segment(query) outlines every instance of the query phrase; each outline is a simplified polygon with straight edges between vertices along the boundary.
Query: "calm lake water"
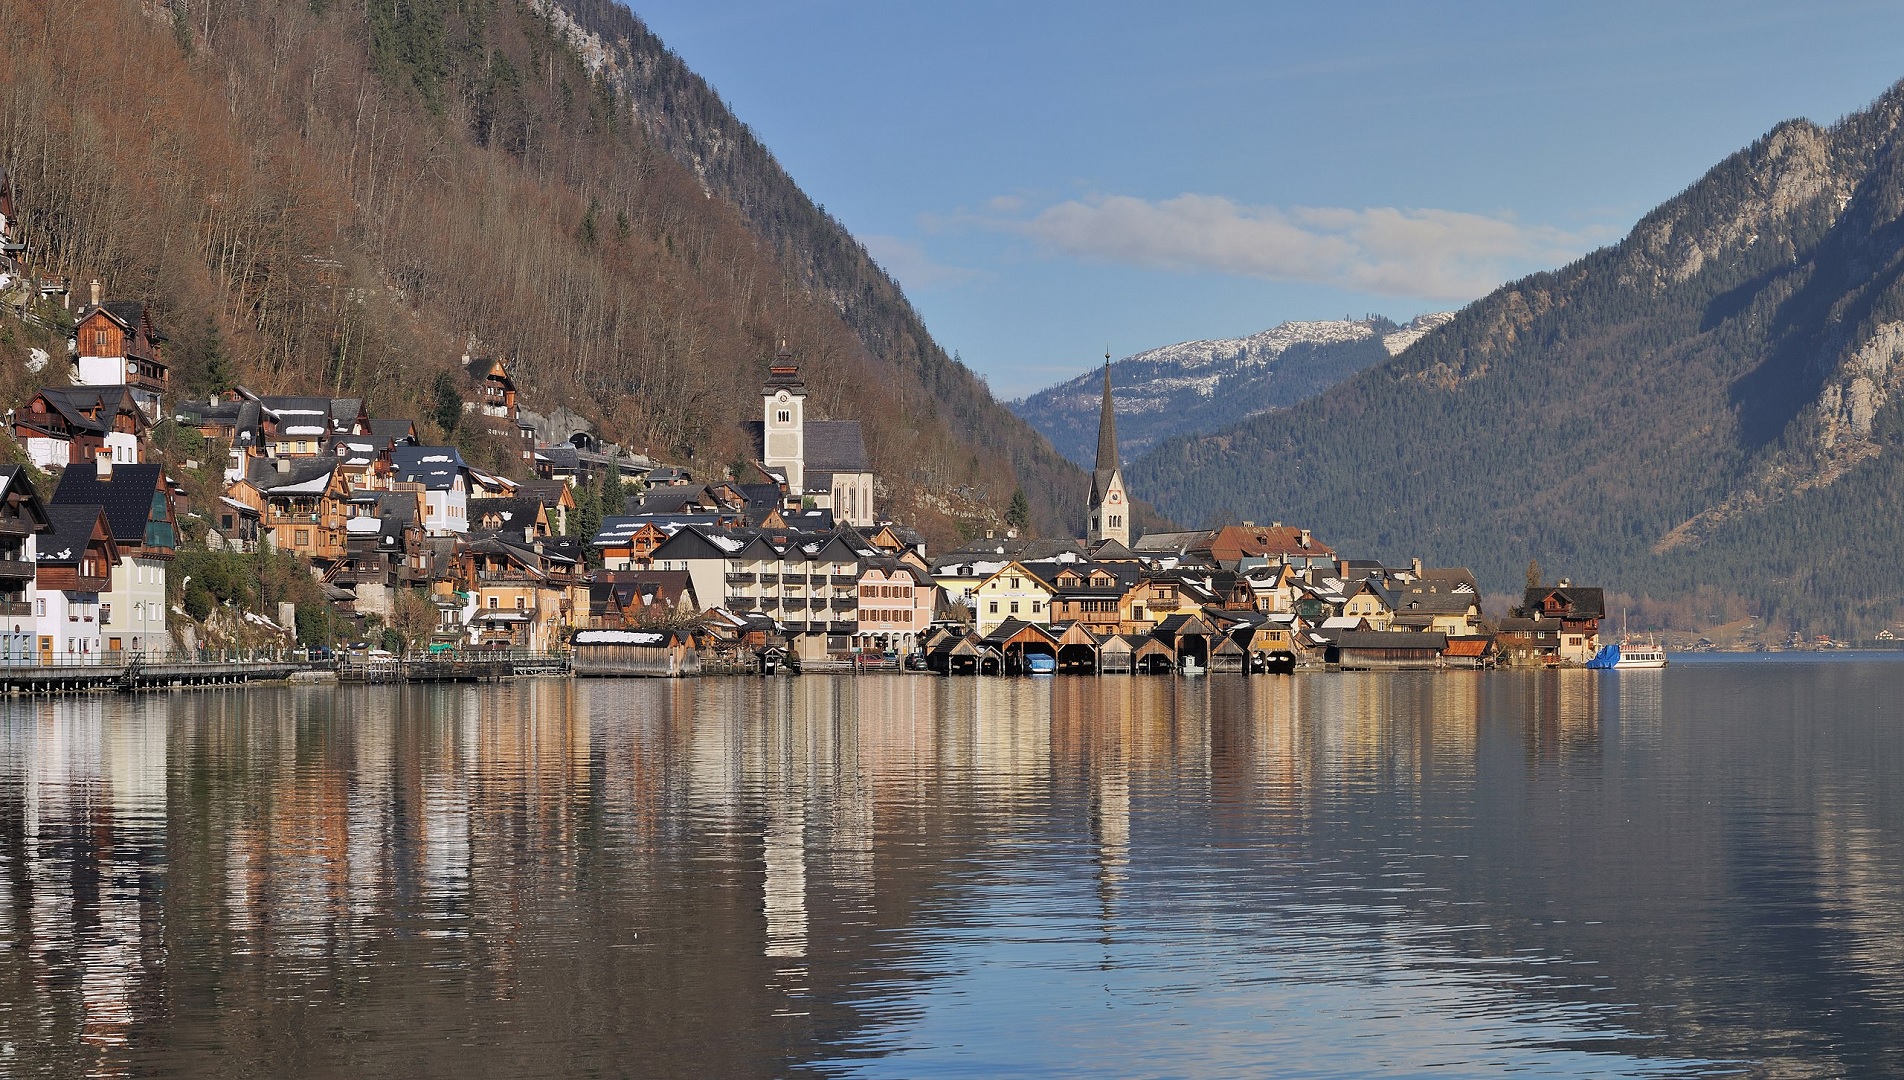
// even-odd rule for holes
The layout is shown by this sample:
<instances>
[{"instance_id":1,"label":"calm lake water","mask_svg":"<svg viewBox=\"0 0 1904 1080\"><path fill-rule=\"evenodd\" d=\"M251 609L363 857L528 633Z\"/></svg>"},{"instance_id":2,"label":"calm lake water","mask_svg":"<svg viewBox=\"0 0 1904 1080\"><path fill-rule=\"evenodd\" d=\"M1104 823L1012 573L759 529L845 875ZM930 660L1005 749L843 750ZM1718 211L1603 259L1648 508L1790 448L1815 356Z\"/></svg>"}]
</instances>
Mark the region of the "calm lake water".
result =
<instances>
[{"instance_id":1,"label":"calm lake water","mask_svg":"<svg viewBox=\"0 0 1904 1080\"><path fill-rule=\"evenodd\" d=\"M1663 672L1345 674L1266 677L949 680L922 676L561 683L472 688L298 688L0 704L0 1074L136 1076L1365 1076L1887 1075L1904 1069L1904 662L1761 663L1679 663Z\"/></svg>"}]
</instances>

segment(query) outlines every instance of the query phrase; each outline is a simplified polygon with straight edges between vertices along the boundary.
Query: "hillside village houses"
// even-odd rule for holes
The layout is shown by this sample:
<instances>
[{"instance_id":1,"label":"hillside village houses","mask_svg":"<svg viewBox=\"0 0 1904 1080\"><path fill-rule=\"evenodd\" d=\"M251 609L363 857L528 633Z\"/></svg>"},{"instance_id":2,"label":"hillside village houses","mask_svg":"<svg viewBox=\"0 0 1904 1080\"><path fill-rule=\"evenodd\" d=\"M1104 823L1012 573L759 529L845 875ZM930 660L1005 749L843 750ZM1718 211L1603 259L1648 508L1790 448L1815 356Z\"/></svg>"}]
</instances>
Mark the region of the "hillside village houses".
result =
<instances>
[{"instance_id":1,"label":"hillside village houses","mask_svg":"<svg viewBox=\"0 0 1904 1080\"><path fill-rule=\"evenodd\" d=\"M241 386L164 411L171 380L162 333L145 304L110 300L96 283L78 313L68 380L41 388L8 419L27 461L57 474L50 496L36 491L22 468L0 472L0 654L13 661L86 662L165 654L175 647L166 578L180 544L183 491L148 454L155 422L177 422L205 439L223 483L214 503L192 507L209 548L288 551L307 563L333 608L347 619L394 618L406 591L428 597L438 647L558 651L577 630L667 629L738 659L778 652L803 670L905 658L943 672L1026 670L1040 654L1070 671L1287 670L1301 663L1373 667L1582 662L1597 651L1605 604L1600 590L1562 585L1529 590L1521 607L1496 626L1482 615L1478 584L1466 570L1348 560L1307 529L1272 521L1186 531L1141 531L1121 469L1108 369L1082 539L1035 538L994 530L935 556L915 530L878 517L875 473L858 420L810 417L806 378L785 344L766 366L759 422L746 425L755 460L710 479L602 444L584 419L559 404L531 413L506 359L466 353L460 365L466 427L505 446L524 480L472 467L457 447L426 445L413 419L374 416L363 398L257 394ZM635 490L579 537L577 490L616 472Z\"/></svg>"}]
</instances>

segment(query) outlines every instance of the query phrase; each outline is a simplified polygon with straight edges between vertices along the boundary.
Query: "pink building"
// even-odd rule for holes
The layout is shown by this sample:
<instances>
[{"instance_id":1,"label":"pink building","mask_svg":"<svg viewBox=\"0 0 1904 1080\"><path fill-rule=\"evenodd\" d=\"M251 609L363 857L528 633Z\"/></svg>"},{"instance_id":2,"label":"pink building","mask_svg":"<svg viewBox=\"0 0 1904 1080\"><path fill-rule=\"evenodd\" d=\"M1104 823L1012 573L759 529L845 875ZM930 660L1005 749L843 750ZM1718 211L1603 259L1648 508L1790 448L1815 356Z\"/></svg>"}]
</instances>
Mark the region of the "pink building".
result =
<instances>
[{"instance_id":1,"label":"pink building","mask_svg":"<svg viewBox=\"0 0 1904 1080\"><path fill-rule=\"evenodd\" d=\"M895 560L868 560L858 582L858 619L854 647L861 651L893 651L903 655L916 649L919 640L930 625L934 611L937 587L928 573L908 563Z\"/></svg>"}]
</instances>

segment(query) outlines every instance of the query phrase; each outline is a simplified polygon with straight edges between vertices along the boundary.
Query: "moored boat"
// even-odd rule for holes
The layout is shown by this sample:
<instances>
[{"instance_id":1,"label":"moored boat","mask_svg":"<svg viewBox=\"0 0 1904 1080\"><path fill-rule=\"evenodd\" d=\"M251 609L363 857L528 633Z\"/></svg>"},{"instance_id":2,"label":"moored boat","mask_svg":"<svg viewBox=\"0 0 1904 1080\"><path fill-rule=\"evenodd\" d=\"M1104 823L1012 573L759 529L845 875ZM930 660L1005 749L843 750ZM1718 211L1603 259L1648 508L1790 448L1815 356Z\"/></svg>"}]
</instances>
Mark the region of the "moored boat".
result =
<instances>
[{"instance_id":1,"label":"moored boat","mask_svg":"<svg viewBox=\"0 0 1904 1080\"><path fill-rule=\"evenodd\" d=\"M1664 648L1655 644L1623 642L1604 645L1586 665L1589 669L1602 670L1652 669L1663 668L1668 664Z\"/></svg>"}]
</instances>

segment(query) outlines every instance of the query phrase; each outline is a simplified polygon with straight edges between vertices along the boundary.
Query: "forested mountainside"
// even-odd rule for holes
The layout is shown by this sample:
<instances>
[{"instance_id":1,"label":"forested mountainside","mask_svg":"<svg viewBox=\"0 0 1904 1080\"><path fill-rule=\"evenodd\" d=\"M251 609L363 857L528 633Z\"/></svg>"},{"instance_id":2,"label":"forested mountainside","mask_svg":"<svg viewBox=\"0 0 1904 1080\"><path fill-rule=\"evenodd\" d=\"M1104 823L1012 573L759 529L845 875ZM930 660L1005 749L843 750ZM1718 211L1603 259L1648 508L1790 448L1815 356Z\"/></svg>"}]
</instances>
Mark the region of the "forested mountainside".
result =
<instances>
[{"instance_id":1,"label":"forested mountainside","mask_svg":"<svg viewBox=\"0 0 1904 1080\"><path fill-rule=\"evenodd\" d=\"M600 421L607 437L715 471L747 453L738 422L757 415L763 365L783 337L803 362L815 417L860 417L888 509L942 538L1000 516L1021 479L1041 526L1071 532L1081 526L1085 480L933 345L902 296L843 230L817 212L703 85L642 31L641 63L669 72L651 100L601 66L565 12L507 0L414 0L384 5L344 0L176 0L168 6L119 0L0 0L10 39L0 73L0 150L41 271L103 281L109 297L150 302L166 331L177 378L197 394L229 372L261 390L365 394L376 413L427 416L429 383L469 347L510 359L531 408L563 402ZM743 154L717 173L683 165L670 123ZM17 400L28 380L17 360L32 340L7 342L0 391ZM748 192L769 190L789 220L771 228Z\"/></svg>"},{"instance_id":2,"label":"forested mountainside","mask_svg":"<svg viewBox=\"0 0 1904 1080\"><path fill-rule=\"evenodd\" d=\"M586 61L602 80L626 95L653 142L692 170L707 190L732 202L793 278L823 296L873 357L921 389L922 397L911 406L917 415L946 423L979 454L1007 459L1030 497L1035 519L1048 533L1082 535L1089 482L1028 425L996 401L974 372L948 355L934 340L901 290L845 227L814 203L710 86L667 49L629 9L614 0L534 0L558 24L572 31ZM1139 518L1160 521L1141 505Z\"/></svg>"},{"instance_id":3,"label":"forested mountainside","mask_svg":"<svg viewBox=\"0 0 1904 1080\"><path fill-rule=\"evenodd\" d=\"M1400 351L1452 317L1452 312L1419 316L1404 327L1375 314L1361 320L1290 321L1245 338L1185 342L1145 351L1110 364L1120 441L1126 461L1135 458L1164 438L1213 432L1251 416L1295 404ZM1102 371L1093 370L1014 402L1008 406L1047 438L1062 455L1087 468L1093 466L1102 386Z\"/></svg>"},{"instance_id":4,"label":"forested mountainside","mask_svg":"<svg viewBox=\"0 0 1904 1080\"><path fill-rule=\"evenodd\" d=\"M1827 129L1802 120L1784 122L1642 219L1624 240L1557 271L1534 275L1500 288L1406 351L1306 403L1207 436L1167 441L1129 469L1132 486L1189 523L1230 515L1304 522L1342 550L1471 565L1491 590L1517 587L1527 563L1652 601L1635 614L1690 625L1744 607L1804 629L1871 632L1904 616L1904 581L1895 573L1896 524L1904 510L1904 151L1899 139L1903 85Z\"/></svg>"}]
</instances>

